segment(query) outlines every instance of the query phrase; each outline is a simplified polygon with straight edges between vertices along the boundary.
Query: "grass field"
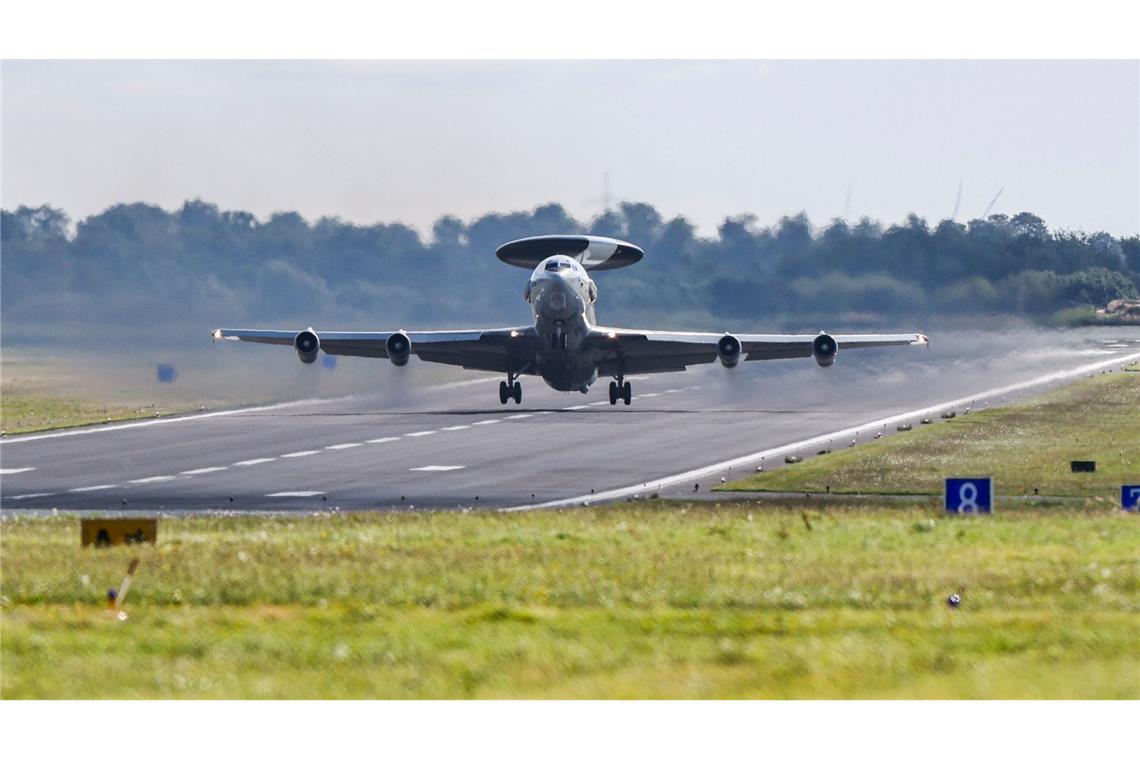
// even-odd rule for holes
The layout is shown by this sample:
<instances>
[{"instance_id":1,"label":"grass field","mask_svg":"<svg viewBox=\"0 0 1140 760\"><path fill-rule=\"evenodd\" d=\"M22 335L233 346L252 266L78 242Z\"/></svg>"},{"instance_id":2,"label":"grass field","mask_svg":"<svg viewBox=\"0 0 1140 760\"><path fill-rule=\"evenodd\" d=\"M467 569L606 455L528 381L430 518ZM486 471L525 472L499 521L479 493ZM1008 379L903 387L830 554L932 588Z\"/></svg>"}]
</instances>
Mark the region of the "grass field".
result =
<instances>
[{"instance_id":1,"label":"grass field","mask_svg":"<svg viewBox=\"0 0 1140 760\"><path fill-rule=\"evenodd\" d=\"M1140 697L1140 520L1094 499L1079 507L1005 509L990 518L945 519L933 504L808 508L801 499L718 505L653 502L607 508L525 513L459 512L163 520L157 548L80 549L77 519L7 519L3 522L0 693L4 698L231 697L601 697L916 697ZM105 609L104 596L136 554L142 561L120 622ZM961 593L962 607L951 610L944 600Z\"/></svg>"},{"instance_id":2,"label":"grass field","mask_svg":"<svg viewBox=\"0 0 1140 760\"><path fill-rule=\"evenodd\" d=\"M996 493L1000 496L1040 495L1118 498L1121 484L1140 482L1140 372L1115 372L1075 383L1018 405L979 411L890 436L722 485L717 490L740 491L816 492L890 494L941 494L945 476L993 476ZM1096 460L1096 473L1071 473L1070 460Z\"/></svg>"},{"instance_id":3,"label":"grass field","mask_svg":"<svg viewBox=\"0 0 1140 760\"><path fill-rule=\"evenodd\" d=\"M23 433L116 421L151 417L185 409L168 409L153 405L141 408L121 404L84 400L44 387L36 382L18 381L5 381L0 391L0 429L6 434Z\"/></svg>"}]
</instances>

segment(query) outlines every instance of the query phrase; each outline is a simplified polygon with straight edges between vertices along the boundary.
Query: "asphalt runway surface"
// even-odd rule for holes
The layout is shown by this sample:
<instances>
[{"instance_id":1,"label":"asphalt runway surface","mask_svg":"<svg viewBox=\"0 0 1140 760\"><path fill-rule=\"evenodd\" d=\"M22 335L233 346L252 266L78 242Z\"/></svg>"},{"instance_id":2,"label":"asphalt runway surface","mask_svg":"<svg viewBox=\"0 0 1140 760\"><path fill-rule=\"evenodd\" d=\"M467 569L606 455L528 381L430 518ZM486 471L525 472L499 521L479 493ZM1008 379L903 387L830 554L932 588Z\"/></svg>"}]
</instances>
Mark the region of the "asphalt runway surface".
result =
<instances>
[{"instance_id":1,"label":"asphalt runway surface","mask_svg":"<svg viewBox=\"0 0 1140 760\"><path fill-rule=\"evenodd\" d=\"M397 400L383 389L346 398L301 401L269 407L11 437L0 442L0 505L6 513L49 510L171 512L194 511L314 511L339 509L485 508L572 504L616 499L650 491L665 497L691 495L696 483L703 494L722 478L750 473L767 450L766 466L782 463L785 450L809 455L822 446L840 447L871 439L878 430L891 434L898 419L917 420L939 405L957 401L957 407L999 405L1072 379L1057 374L1103 364L1072 375L1115 369L1140 352L1140 331L1122 329L931 334L931 349L889 349L842 352L833 368L819 368L810 360L747 362L730 371L714 364L682 373L633 377L634 404L609 406L604 378L587 395L556 393L536 378L523 378L523 405L497 403L499 376L456 371L453 381L419 388ZM1053 376L1051 382L1010 388ZM401 371L416 374L416 359ZM242 350L271 351L270 347L250 346Z\"/></svg>"}]
</instances>

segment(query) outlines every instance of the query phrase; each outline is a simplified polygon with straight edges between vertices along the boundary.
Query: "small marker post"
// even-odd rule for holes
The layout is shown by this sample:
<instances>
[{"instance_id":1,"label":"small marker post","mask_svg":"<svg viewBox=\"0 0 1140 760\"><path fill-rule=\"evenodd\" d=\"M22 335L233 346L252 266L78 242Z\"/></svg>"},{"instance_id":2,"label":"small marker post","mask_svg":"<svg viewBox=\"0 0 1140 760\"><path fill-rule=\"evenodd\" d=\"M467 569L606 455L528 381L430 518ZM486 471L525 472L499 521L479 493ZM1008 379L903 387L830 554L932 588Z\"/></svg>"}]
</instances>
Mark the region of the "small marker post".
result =
<instances>
[{"instance_id":1,"label":"small marker post","mask_svg":"<svg viewBox=\"0 0 1140 760\"><path fill-rule=\"evenodd\" d=\"M136 557L131 560L126 575L123 580L118 591L114 596L113 603L113 609L117 612L119 611L130 587L133 577L139 565L139 559Z\"/></svg>"}]
</instances>

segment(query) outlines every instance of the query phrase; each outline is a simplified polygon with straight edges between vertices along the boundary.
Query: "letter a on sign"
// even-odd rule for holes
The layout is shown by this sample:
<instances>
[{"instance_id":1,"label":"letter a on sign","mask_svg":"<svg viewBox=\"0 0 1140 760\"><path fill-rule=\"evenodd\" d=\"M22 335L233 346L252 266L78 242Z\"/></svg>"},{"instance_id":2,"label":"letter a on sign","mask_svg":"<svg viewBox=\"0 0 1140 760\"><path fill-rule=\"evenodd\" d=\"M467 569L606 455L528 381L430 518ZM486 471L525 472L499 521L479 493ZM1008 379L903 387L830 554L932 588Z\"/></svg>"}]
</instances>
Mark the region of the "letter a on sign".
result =
<instances>
[{"instance_id":1,"label":"letter a on sign","mask_svg":"<svg viewBox=\"0 0 1140 760\"><path fill-rule=\"evenodd\" d=\"M945 508L948 513L961 514L989 514L992 510L992 478L947 478L945 482Z\"/></svg>"}]
</instances>

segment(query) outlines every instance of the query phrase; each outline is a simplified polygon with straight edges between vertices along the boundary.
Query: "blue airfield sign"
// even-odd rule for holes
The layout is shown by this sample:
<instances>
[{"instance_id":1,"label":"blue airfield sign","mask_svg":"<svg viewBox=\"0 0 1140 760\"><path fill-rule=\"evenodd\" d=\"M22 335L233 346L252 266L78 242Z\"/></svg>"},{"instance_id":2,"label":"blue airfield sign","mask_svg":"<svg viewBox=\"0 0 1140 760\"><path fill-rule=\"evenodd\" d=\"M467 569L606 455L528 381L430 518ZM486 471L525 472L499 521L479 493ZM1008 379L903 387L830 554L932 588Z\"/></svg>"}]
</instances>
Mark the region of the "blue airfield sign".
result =
<instances>
[{"instance_id":1,"label":"blue airfield sign","mask_svg":"<svg viewBox=\"0 0 1140 760\"><path fill-rule=\"evenodd\" d=\"M1127 511L1137 511L1140 507L1140 485L1123 485L1121 491L1121 501L1123 509Z\"/></svg>"},{"instance_id":2,"label":"blue airfield sign","mask_svg":"<svg viewBox=\"0 0 1140 760\"><path fill-rule=\"evenodd\" d=\"M990 514L992 510L993 497L992 478L947 478L945 482L945 508L948 513L961 514Z\"/></svg>"}]
</instances>

